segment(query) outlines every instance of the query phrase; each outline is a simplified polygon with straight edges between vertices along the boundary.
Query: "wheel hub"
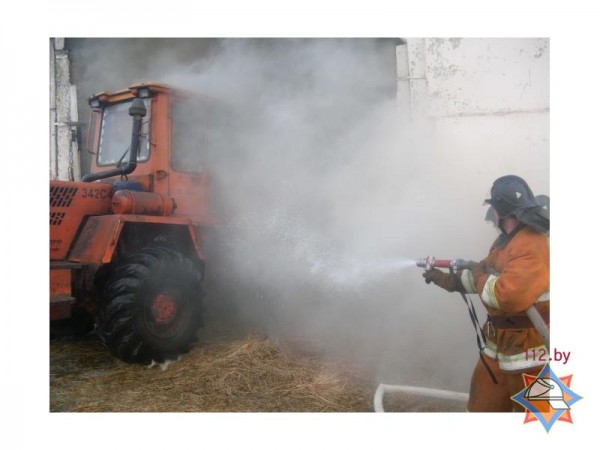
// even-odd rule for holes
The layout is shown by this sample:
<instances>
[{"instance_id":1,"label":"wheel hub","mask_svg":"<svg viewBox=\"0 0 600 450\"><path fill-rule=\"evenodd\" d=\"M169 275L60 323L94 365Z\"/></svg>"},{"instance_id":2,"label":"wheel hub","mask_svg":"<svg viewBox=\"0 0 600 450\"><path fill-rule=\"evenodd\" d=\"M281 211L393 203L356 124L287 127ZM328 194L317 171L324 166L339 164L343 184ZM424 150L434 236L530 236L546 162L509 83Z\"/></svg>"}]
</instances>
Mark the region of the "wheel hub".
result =
<instances>
[{"instance_id":1,"label":"wheel hub","mask_svg":"<svg viewBox=\"0 0 600 450\"><path fill-rule=\"evenodd\" d=\"M157 295L152 303L151 310L153 315L154 321L157 325L163 325L167 324L172 321L175 317L177 312L177 304L169 295L162 293Z\"/></svg>"}]
</instances>

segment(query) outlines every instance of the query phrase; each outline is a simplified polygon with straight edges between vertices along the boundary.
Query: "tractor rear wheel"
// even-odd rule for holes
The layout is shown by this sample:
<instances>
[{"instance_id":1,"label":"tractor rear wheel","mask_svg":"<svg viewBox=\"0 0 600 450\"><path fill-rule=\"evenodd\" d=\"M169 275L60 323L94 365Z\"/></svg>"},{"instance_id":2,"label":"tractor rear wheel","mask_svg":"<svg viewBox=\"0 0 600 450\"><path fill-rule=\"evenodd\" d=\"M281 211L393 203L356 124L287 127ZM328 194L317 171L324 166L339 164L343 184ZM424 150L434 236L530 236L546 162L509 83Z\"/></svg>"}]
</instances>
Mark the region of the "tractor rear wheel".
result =
<instances>
[{"instance_id":1,"label":"tractor rear wheel","mask_svg":"<svg viewBox=\"0 0 600 450\"><path fill-rule=\"evenodd\" d=\"M126 258L113 269L106 283L103 296L99 303L96 318L97 334L114 355L127 362L147 364L153 361L161 363L169 359L174 359L187 351L195 340L197 332L202 323L202 304L203 286L200 271L197 265L177 251L162 247L144 249Z\"/></svg>"}]
</instances>

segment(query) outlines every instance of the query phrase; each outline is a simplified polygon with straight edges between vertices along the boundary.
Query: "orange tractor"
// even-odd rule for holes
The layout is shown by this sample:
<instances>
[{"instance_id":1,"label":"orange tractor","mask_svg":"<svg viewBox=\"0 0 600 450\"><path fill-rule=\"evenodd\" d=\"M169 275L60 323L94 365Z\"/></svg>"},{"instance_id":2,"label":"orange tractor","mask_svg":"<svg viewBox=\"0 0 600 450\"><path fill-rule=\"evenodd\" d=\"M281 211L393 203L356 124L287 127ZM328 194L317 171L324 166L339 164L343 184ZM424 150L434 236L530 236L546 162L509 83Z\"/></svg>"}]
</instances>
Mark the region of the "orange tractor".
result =
<instances>
[{"instance_id":1,"label":"orange tractor","mask_svg":"<svg viewBox=\"0 0 600 450\"><path fill-rule=\"evenodd\" d=\"M205 256L203 245L214 222L209 211L208 178L203 160L217 140L210 125L219 108L211 99L156 83L143 83L115 93L104 92L90 97L91 114L88 139L90 150L94 155L90 171L80 182L50 181L50 325L79 322L87 332L95 324L97 334L110 351L124 361L140 363L160 362L174 358L188 350L203 322L203 291L205 276Z\"/></svg>"}]
</instances>

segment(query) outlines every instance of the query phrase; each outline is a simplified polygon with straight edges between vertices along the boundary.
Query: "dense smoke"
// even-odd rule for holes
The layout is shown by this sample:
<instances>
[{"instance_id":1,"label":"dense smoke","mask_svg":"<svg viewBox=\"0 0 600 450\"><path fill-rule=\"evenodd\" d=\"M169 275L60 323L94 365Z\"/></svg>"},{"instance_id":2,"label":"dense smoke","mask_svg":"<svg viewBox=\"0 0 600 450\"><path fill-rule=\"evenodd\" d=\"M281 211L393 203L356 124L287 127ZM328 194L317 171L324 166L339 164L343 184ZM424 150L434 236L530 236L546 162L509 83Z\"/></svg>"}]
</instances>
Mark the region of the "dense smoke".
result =
<instances>
[{"instance_id":1,"label":"dense smoke","mask_svg":"<svg viewBox=\"0 0 600 450\"><path fill-rule=\"evenodd\" d=\"M483 220L485 208L480 205L492 180L506 169L525 175L531 167L507 166L489 170L472 170L486 158L479 156L467 162L450 143L436 141L434 124L400 109L395 101L395 41L368 39L255 40L197 40L197 45L205 47L203 58L191 58L193 40L162 42L160 55L152 65L142 58L153 43L136 40L93 42L95 54L128 54L119 63L120 76L113 76L99 65L85 67L88 83L97 82L95 91L106 89L106 82L122 81L122 86L152 78L207 94L220 101L232 111L227 121L213 125L228 138L221 143L228 149L213 154L206 163L214 174L215 209L222 218L209 246L210 302L213 313L229 314L276 337L292 337L366 364L381 382L414 384L467 391L471 369L477 357L474 334L461 298L424 284L413 259L431 254L441 258L460 257L476 260L484 257L495 233Z\"/></svg>"}]
</instances>

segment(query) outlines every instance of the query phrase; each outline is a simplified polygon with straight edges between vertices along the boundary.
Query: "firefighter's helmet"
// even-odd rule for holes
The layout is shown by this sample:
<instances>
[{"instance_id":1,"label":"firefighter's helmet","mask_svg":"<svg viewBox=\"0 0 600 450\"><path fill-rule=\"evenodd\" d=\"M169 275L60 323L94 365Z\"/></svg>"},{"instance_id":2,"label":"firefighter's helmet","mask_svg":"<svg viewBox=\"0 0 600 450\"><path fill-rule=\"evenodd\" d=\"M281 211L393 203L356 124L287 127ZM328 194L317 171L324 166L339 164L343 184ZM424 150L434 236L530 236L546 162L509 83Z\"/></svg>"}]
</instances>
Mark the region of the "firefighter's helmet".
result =
<instances>
[{"instance_id":1,"label":"firefighter's helmet","mask_svg":"<svg viewBox=\"0 0 600 450\"><path fill-rule=\"evenodd\" d=\"M513 175L508 175L499 178L493 183L490 198L485 200L485 203L490 204L496 211L501 219L517 213L517 211L538 206L535 200L533 193L527 183L520 177Z\"/></svg>"}]
</instances>

